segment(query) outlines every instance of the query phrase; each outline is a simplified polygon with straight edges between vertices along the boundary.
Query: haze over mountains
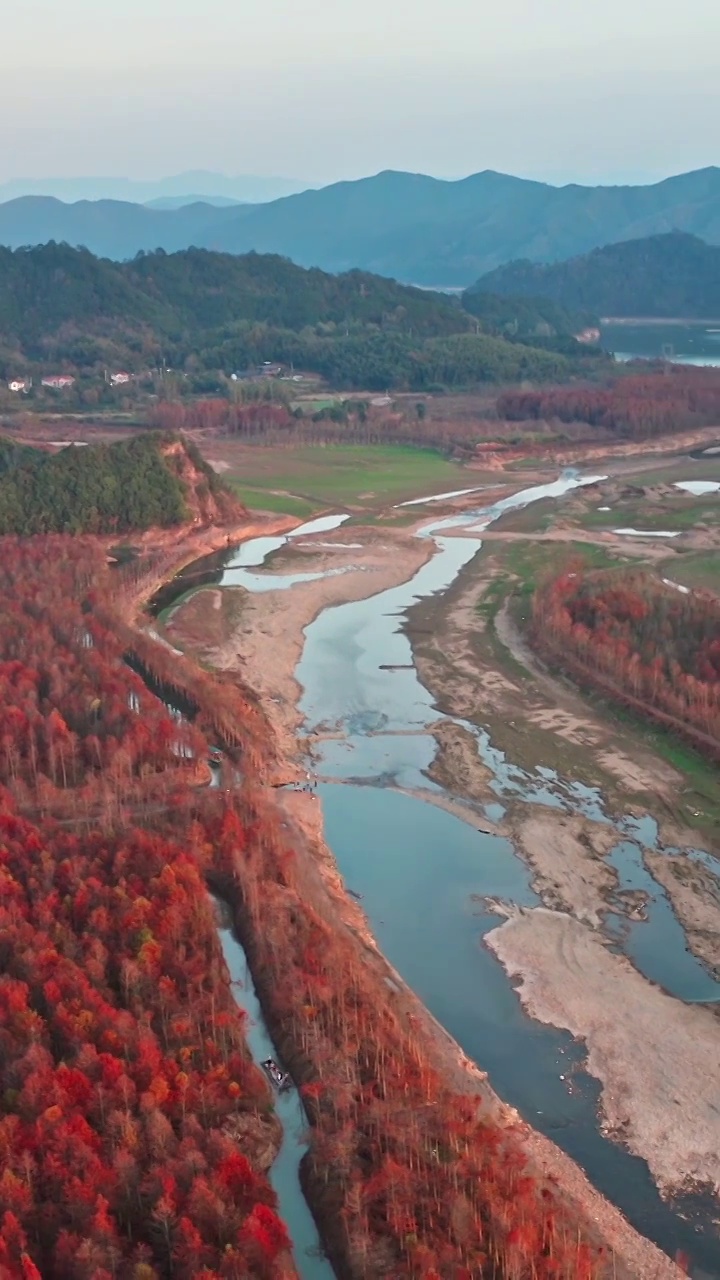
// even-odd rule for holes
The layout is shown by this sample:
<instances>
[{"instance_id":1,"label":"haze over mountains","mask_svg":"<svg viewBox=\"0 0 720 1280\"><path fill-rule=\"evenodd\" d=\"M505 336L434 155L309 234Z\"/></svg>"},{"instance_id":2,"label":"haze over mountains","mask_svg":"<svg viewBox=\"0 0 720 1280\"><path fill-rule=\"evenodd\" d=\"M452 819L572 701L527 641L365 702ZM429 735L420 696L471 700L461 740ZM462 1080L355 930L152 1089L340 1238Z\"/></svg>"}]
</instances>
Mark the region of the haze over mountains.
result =
<instances>
[{"instance_id":1,"label":"haze over mountains","mask_svg":"<svg viewBox=\"0 0 720 1280\"><path fill-rule=\"evenodd\" d=\"M720 244L720 168L710 167L647 186L605 187L553 186L489 171L454 182L390 170L372 177L291 195L260 205L214 207L205 200L177 209L151 208L125 201L105 200L65 204L49 197L27 196L0 205L0 243L13 247L56 240L85 246L98 255L118 259L131 258L141 249L174 251L193 245L235 254L252 251L284 254L300 265L338 272L358 268L427 287L463 287L508 261L524 258L532 262L556 262L610 243L679 230L692 233L713 244Z\"/></svg>"},{"instance_id":2,"label":"haze over mountains","mask_svg":"<svg viewBox=\"0 0 720 1280\"><path fill-rule=\"evenodd\" d=\"M313 184L299 180L282 177L249 175L229 176L206 170L193 170L157 180L138 180L119 177L22 178L0 183L0 201L7 201L28 195L51 196L67 202L86 200L116 200L139 203L147 203L162 200L189 202L189 198L216 203L266 202L306 189Z\"/></svg>"}]
</instances>

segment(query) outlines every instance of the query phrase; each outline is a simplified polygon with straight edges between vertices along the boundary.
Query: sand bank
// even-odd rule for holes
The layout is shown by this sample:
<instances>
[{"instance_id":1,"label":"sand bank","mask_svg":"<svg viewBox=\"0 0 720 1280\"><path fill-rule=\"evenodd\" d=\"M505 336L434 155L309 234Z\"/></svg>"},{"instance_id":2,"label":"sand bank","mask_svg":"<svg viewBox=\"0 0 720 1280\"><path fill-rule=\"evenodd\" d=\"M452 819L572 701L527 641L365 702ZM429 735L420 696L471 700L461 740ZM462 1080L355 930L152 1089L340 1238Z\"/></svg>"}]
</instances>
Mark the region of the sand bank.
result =
<instances>
[{"instance_id":1,"label":"sand bank","mask_svg":"<svg viewBox=\"0 0 720 1280\"><path fill-rule=\"evenodd\" d=\"M683 854L674 855L644 850L645 863L655 880L665 888L675 912L685 931L690 949L720 979L720 878L710 868Z\"/></svg>"},{"instance_id":2,"label":"sand bank","mask_svg":"<svg viewBox=\"0 0 720 1280\"><path fill-rule=\"evenodd\" d=\"M366 598L407 581L435 551L433 542L414 538L407 530L399 531L353 528L353 542L362 543L362 550L341 547L330 549L315 544L313 571L346 570L335 576L297 584L286 589L255 594L242 592L242 605L237 623L223 643L206 648L203 657L219 670L238 669L249 686L258 694L289 759L298 756L295 740L302 719L297 706L300 690L294 674L303 649L305 628L326 608ZM192 627L194 617L212 607L211 589L196 593L172 618L166 630L169 640L182 648L187 631ZM312 542L308 537L299 557L307 556ZM284 552L284 566L291 552ZM326 533L321 540L331 542ZM271 580L272 571L263 574Z\"/></svg>"},{"instance_id":3,"label":"sand bank","mask_svg":"<svg viewBox=\"0 0 720 1280\"><path fill-rule=\"evenodd\" d=\"M607 909L607 895L617 887L617 873L602 859L618 843L619 837L614 826L593 821L579 815L565 815L538 807L522 806L520 817L511 823L512 837L517 849L533 869L533 887L546 906L566 912L596 928L600 925L602 916Z\"/></svg>"},{"instance_id":4,"label":"sand bank","mask_svg":"<svg viewBox=\"0 0 720 1280\"><path fill-rule=\"evenodd\" d=\"M540 908L519 913L485 937L486 942L511 976L520 980L519 995L525 1009L540 1021L564 1028L587 1043L587 1069L602 1082L602 1114L606 1130L647 1161L656 1183L665 1193L700 1182L720 1191L720 1087L717 1019L707 1009L687 1005L669 996L640 976L627 959L608 950L596 932L567 915Z\"/></svg>"}]
</instances>

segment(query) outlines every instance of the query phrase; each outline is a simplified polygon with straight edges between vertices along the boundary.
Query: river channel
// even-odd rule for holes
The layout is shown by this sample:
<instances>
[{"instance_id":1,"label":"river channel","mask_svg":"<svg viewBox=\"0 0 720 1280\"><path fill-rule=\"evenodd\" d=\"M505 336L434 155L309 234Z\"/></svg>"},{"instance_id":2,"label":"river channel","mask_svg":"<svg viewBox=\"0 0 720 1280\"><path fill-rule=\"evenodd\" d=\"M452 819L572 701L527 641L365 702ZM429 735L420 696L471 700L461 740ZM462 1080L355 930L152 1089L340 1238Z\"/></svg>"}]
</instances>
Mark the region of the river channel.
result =
<instances>
[{"instance_id":1,"label":"river channel","mask_svg":"<svg viewBox=\"0 0 720 1280\"><path fill-rule=\"evenodd\" d=\"M488 507L427 523L419 535L433 538L438 550L409 582L362 601L326 609L306 630L304 651L296 673L303 690L301 706L309 732L329 724L343 736L320 744L314 768L326 781L320 785L327 841L349 887L363 895L363 905L382 950L436 1017L489 1076L498 1093L579 1162L595 1185L646 1235L672 1255L679 1248L690 1254L695 1277L720 1277L720 1247L710 1205L698 1197L670 1204L660 1199L645 1163L603 1136L598 1124L599 1084L583 1070L583 1051L567 1034L527 1017L502 967L481 940L498 922L480 900L492 896L523 904L536 903L527 869L507 840L483 833L451 814L401 792L403 788L440 790L425 777L436 747L427 727L440 715L413 667L410 643L403 631L406 610L421 598L447 589L480 548L482 531L503 512L595 480L567 471L553 484L525 490ZM643 867L640 844L656 845L658 833L652 819L626 818L621 842L610 856L624 887L642 887L649 895L647 922L630 922L613 917L614 940L642 973L682 1000L718 1000L719 986L686 948L684 935L661 888ZM479 755L493 772L496 801L485 808L489 819L499 821L510 796L607 821L601 794L541 767L529 774L511 763L480 728L458 719L476 738ZM191 565L156 602L157 611L200 582L242 586L252 591L289 588L318 576L299 573L280 578L254 572L286 539L256 539L229 553ZM293 537L336 527L347 517L333 516L294 531ZM463 536L443 536L443 530L462 525Z\"/></svg>"},{"instance_id":2,"label":"river channel","mask_svg":"<svg viewBox=\"0 0 720 1280\"><path fill-rule=\"evenodd\" d=\"M292 1090L275 1096L275 1109L283 1127L282 1145L270 1171L270 1179L278 1198L281 1215L291 1237L295 1262L301 1280L332 1280L335 1273L329 1262L323 1257L316 1226L300 1186L299 1164L307 1148L306 1134L308 1127L308 1120L298 1093ZM219 929L220 941L231 978L236 1002L247 1015L246 1040L255 1061L259 1063L270 1057L277 1059L277 1053L265 1024L243 948L224 919L225 909L222 903L217 903L222 922Z\"/></svg>"}]
</instances>

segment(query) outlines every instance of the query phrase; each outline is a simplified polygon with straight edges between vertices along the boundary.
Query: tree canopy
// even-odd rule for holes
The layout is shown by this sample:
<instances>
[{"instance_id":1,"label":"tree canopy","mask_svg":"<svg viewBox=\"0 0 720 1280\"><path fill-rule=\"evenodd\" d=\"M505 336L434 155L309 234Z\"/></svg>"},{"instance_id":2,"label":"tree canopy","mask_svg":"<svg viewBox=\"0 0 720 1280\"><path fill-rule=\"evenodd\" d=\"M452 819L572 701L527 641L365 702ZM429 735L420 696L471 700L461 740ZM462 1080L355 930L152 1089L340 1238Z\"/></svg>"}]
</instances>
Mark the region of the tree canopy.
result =
<instances>
[{"instance_id":1,"label":"tree canopy","mask_svg":"<svg viewBox=\"0 0 720 1280\"><path fill-rule=\"evenodd\" d=\"M114 395L104 375L118 369L141 376L166 365L177 371L186 391L212 392L229 385L230 375L273 362L319 374L337 387L379 389L390 387L422 390L437 380L453 387L479 382L567 376L586 352L569 337L572 322L544 326L537 317L515 329L502 320L503 302L481 308L474 298L475 315L447 295L401 285L390 279L355 270L335 276L314 268L306 270L281 257L251 253L240 257L195 248L169 255L159 251L122 263L96 258L86 250L53 243L14 251L0 248L0 371L7 379L30 375L36 380L29 400L39 394L38 383L46 373L70 372L80 381L72 396L91 390L96 402ZM548 352L554 334L563 334L564 345ZM536 353L514 349L519 338ZM550 355L567 357L565 362L546 358Z\"/></svg>"},{"instance_id":2,"label":"tree canopy","mask_svg":"<svg viewBox=\"0 0 720 1280\"><path fill-rule=\"evenodd\" d=\"M154 526L172 526L186 519L199 494L192 492L183 475L185 458L189 458L188 447L158 433L147 433L119 443L66 448L54 455L16 445L12 440L0 440L0 534L74 533L122 533ZM202 487L209 493L222 490L220 481L194 450L191 471L200 473Z\"/></svg>"}]
</instances>

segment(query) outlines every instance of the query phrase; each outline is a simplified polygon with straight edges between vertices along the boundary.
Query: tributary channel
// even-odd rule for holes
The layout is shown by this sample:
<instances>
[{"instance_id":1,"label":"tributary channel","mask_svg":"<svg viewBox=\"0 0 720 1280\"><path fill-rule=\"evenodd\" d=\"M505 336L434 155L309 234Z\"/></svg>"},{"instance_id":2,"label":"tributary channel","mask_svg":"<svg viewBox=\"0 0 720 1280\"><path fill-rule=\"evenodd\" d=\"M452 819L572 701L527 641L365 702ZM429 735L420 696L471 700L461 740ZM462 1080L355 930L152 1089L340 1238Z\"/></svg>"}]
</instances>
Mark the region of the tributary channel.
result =
<instances>
[{"instance_id":1,"label":"tributary channel","mask_svg":"<svg viewBox=\"0 0 720 1280\"><path fill-rule=\"evenodd\" d=\"M678 1248L688 1252L695 1277L720 1277L720 1246L711 1206L698 1197L670 1205L659 1197L645 1163L602 1135L598 1122L599 1085L582 1069L583 1051L566 1033L527 1017L503 968L481 941L499 922L477 899L495 897L523 904L537 903L526 867L506 839L481 833L460 819L398 789L439 789L425 777L436 747L426 727L440 715L412 665L412 650L403 629L406 610L421 598L446 590L480 548L482 530L504 512L596 480L567 471L553 484L522 491L491 506L428 523L419 535L433 537L437 551L409 582L364 600L326 609L307 629L304 651L296 673L303 690L301 706L309 732L329 723L344 736L319 743L315 769L331 781L320 785L327 842L348 885L363 896L363 905L382 950L435 1016L485 1072L501 1097L578 1161L601 1192L620 1207L636 1228L673 1255ZM624 926L616 941L644 975L681 999L718 1000L718 985L687 949L683 933L662 890L644 868L639 841L652 846L658 837L653 820L627 817L624 842L610 855L625 887L643 887L650 895L647 921ZM504 798L513 796L602 820L606 817L600 792L560 777L549 769L521 770L494 747L485 731L458 719L476 738L480 757L493 771L497 802L485 809L490 820L501 818ZM298 573L279 578L252 572L286 539L257 539L185 569L155 603L161 609L197 584L240 585L251 591L286 588L319 575ZM295 529L292 538L338 527L345 517L335 515ZM467 536L443 537L443 530L460 525ZM327 1274L307 1268L298 1256L303 1276ZM293 1219L279 1187L283 1215Z\"/></svg>"}]
</instances>

